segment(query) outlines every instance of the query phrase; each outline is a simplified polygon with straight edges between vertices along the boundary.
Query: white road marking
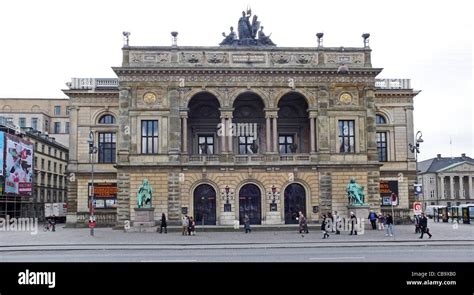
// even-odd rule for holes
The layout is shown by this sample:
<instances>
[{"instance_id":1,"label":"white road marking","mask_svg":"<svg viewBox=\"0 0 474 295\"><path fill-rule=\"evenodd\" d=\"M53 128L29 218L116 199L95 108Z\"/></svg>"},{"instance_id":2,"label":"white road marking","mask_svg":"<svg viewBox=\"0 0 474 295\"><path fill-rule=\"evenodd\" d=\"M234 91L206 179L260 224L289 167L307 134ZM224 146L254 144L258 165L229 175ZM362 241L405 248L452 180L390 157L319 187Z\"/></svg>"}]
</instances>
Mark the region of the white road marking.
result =
<instances>
[{"instance_id":1,"label":"white road marking","mask_svg":"<svg viewBox=\"0 0 474 295\"><path fill-rule=\"evenodd\" d=\"M141 260L141 262L195 262L198 260Z\"/></svg>"},{"instance_id":2,"label":"white road marking","mask_svg":"<svg viewBox=\"0 0 474 295\"><path fill-rule=\"evenodd\" d=\"M314 257L309 259L312 260L329 260L336 259L334 260L345 259L364 259L366 258L361 256L359 257Z\"/></svg>"}]
</instances>

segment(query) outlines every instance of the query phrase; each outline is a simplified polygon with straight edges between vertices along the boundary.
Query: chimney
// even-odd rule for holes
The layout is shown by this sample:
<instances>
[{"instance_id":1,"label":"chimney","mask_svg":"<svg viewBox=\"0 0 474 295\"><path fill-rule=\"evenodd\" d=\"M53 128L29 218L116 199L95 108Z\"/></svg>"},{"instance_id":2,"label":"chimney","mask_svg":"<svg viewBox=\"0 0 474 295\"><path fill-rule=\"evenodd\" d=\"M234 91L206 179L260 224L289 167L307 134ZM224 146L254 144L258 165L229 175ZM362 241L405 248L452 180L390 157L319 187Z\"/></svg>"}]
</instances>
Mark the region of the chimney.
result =
<instances>
[{"instance_id":1,"label":"chimney","mask_svg":"<svg viewBox=\"0 0 474 295\"><path fill-rule=\"evenodd\" d=\"M466 156L465 152L464 154L463 152L461 155L462 158L465 158Z\"/></svg>"},{"instance_id":2,"label":"chimney","mask_svg":"<svg viewBox=\"0 0 474 295\"><path fill-rule=\"evenodd\" d=\"M441 154L437 154L437 158L440 159L441 159Z\"/></svg>"}]
</instances>

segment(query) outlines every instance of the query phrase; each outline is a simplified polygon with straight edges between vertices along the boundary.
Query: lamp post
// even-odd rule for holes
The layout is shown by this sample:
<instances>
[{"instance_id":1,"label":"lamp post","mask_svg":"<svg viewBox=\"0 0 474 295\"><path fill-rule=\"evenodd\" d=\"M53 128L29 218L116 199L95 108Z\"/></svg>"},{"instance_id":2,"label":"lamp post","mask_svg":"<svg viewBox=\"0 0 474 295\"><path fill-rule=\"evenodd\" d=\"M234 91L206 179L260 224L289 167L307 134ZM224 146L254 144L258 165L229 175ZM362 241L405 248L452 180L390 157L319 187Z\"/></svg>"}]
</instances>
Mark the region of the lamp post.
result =
<instances>
[{"instance_id":1,"label":"lamp post","mask_svg":"<svg viewBox=\"0 0 474 295\"><path fill-rule=\"evenodd\" d=\"M90 131L88 140L87 140L89 147L89 151L91 166L91 194L89 207L89 211L90 215L89 218L90 236L94 236L95 217L94 212L94 156L97 152L97 148L95 144L93 133L94 132Z\"/></svg>"},{"instance_id":2,"label":"lamp post","mask_svg":"<svg viewBox=\"0 0 474 295\"><path fill-rule=\"evenodd\" d=\"M270 211L277 211L277 206L276 201L279 197L279 192L277 192L277 187L276 189L275 185L272 185L271 189L268 193L268 199L272 201L272 202L270 205Z\"/></svg>"},{"instance_id":3,"label":"lamp post","mask_svg":"<svg viewBox=\"0 0 474 295\"><path fill-rule=\"evenodd\" d=\"M224 212L229 212L233 211L231 209L230 199L233 199L233 193L230 189L229 186L226 185L224 189L221 194L222 200L225 200L226 202L224 205Z\"/></svg>"},{"instance_id":4,"label":"lamp post","mask_svg":"<svg viewBox=\"0 0 474 295\"><path fill-rule=\"evenodd\" d=\"M409 148L412 153L415 153L416 169L415 189L416 199L418 202L419 198L419 193L421 192L417 191L417 190L419 186L418 183L418 163L417 156L419 152L420 154L420 143L424 142L423 141L422 136L422 132L418 130L415 136L415 145L409 144Z\"/></svg>"}]
</instances>

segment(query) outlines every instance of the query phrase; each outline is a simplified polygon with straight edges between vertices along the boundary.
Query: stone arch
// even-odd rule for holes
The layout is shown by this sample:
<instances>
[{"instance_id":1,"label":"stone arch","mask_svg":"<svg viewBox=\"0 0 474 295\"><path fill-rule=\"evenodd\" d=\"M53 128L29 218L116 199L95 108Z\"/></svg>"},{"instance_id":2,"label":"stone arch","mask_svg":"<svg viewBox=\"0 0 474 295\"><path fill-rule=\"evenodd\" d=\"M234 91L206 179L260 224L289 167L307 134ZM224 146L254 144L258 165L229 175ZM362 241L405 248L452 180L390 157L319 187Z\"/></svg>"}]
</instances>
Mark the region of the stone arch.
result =
<instances>
[{"instance_id":1,"label":"stone arch","mask_svg":"<svg viewBox=\"0 0 474 295\"><path fill-rule=\"evenodd\" d=\"M98 124L100 118L105 115L110 115L114 116L116 122L117 122L116 124L118 124L118 119L118 114L117 114L109 109L99 109L92 114L92 121L94 125L97 124Z\"/></svg>"},{"instance_id":2,"label":"stone arch","mask_svg":"<svg viewBox=\"0 0 474 295\"><path fill-rule=\"evenodd\" d=\"M279 92L275 95L274 106L277 107L281 99L286 95L292 93L296 93L302 96L304 100L305 100L308 106L308 108L316 107L316 102L309 98L308 94L298 89L290 89L286 90L283 90Z\"/></svg>"},{"instance_id":3,"label":"stone arch","mask_svg":"<svg viewBox=\"0 0 474 295\"><path fill-rule=\"evenodd\" d=\"M310 215L311 211L310 212L311 202L311 191L309 185L304 181L300 179L296 179L293 181L288 181L284 183L280 192L281 203L282 209L281 208L282 214L283 212L282 217L283 221L285 221L285 214L286 210L285 203L285 192L288 187L293 184L297 184L303 187L303 188L305 192L305 210L304 215L307 219Z\"/></svg>"},{"instance_id":4,"label":"stone arch","mask_svg":"<svg viewBox=\"0 0 474 295\"><path fill-rule=\"evenodd\" d=\"M265 201L266 192L264 186L258 181L254 179L246 179L238 184L235 191L236 205L236 216L238 207L238 217L242 225L244 216L244 215L250 212L249 214L251 224L261 224L264 215L266 202ZM252 185L259 189L260 194L260 198L257 202L251 201L248 203L253 204L249 207L253 210L249 211L245 211L249 208L246 204L250 199L243 199L246 200L244 204L241 204L240 200L241 194L242 189L248 185ZM251 216L255 214L257 216Z\"/></svg>"},{"instance_id":5,"label":"stone arch","mask_svg":"<svg viewBox=\"0 0 474 295\"><path fill-rule=\"evenodd\" d=\"M36 112L37 112L41 111L41 107L38 105L34 105L31 107L31 111Z\"/></svg>"},{"instance_id":6,"label":"stone arch","mask_svg":"<svg viewBox=\"0 0 474 295\"><path fill-rule=\"evenodd\" d=\"M229 106L233 106L237 98L241 95L245 93L250 93L254 94L260 98L263 103L264 107L264 108L268 108L269 106L268 96L262 91L258 89L252 89L242 88L244 89L239 89L233 92L232 93L229 99Z\"/></svg>"},{"instance_id":7,"label":"stone arch","mask_svg":"<svg viewBox=\"0 0 474 295\"><path fill-rule=\"evenodd\" d=\"M217 224L218 213L220 204L220 195L219 186L214 182L210 180L207 179L203 180L201 179L197 181L190 187L190 199L188 205L189 205L188 216L194 216L197 225L198 225L198 221L196 218L195 213L195 193L197 188L202 185L208 185L213 188L216 194L215 206L214 211L215 221L214 225Z\"/></svg>"},{"instance_id":8,"label":"stone arch","mask_svg":"<svg viewBox=\"0 0 474 295\"><path fill-rule=\"evenodd\" d=\"M189 104L192 99L197 95L201 93L207 93L213 96L217 99L218 102L220 107L222 107L225 105L222 96L217 92L211 89L207 89L197 88L192 90L185 95L182 103L185 108L189 108Z\"/></svg>"},{"instance_id":9,"label":"stone arch","mask_svg":"<svg viewBox=\"0 0 474 295\"><path fill-rule=\"evenodd\" d=\"M6 105L2 107L2 111L9 112L12 110L12 109L10 105Z\"/></svg>"},{"instance_id":10,"label":"stone arch","mask_svg":"<svg viewBox=\"0 0 474 295\"><path fill-rule=\"evenodd\" d=\"M376 111L376 115L380 115L384 117L386 120L386 125L394 124L393 118L392 117L389 111L384 109L377 109Z\"/></svg>"}]
</instances>

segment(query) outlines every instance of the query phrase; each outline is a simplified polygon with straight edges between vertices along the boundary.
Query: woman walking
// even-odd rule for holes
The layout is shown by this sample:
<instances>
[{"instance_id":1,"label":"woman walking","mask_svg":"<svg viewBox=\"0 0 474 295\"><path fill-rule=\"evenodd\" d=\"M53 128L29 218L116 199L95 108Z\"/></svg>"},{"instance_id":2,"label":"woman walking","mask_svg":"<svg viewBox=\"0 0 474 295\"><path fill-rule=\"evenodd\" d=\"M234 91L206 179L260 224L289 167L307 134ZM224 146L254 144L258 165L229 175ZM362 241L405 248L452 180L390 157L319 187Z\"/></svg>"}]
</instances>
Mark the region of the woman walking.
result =
<instances>
[{"instance_id":1,"label":"woman walking","mask_svg":"<svg viewBox=\"0 0 474 295\"><path fill-rule=\"evenodd\" d=\"M163 231L163 227L166 235L167 232L167 222L165 213L162 213L160 228L160 233L164 232Z\"/></svg>"}]
</instances>

